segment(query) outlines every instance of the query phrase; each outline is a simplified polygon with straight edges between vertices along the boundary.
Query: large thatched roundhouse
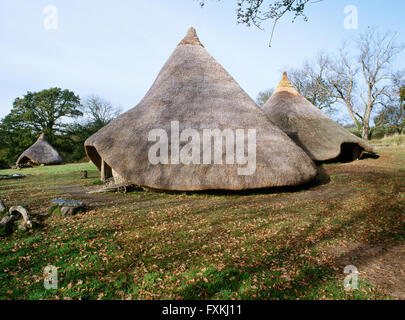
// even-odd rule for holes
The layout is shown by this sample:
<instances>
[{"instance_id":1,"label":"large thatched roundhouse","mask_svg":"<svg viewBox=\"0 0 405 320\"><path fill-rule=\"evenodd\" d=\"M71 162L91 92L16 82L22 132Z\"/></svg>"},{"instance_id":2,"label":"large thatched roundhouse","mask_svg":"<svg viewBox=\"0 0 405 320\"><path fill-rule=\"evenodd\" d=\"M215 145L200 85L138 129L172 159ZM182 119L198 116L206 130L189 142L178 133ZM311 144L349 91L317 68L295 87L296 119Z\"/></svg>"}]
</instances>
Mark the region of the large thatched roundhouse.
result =
<instances>
[{"instance_id":1,"label":"large thatched roundhouse","mask_svg":"<svg viewBox=\"0 0 405 320\"><path fill-rule=\"evenodd\" d=\"M352 134L340 125L328 117L305 98L297 92L290 82L286 73L284 73L283 77L277 88L270 99L266 103L262 109L270 121L276 125L292 138L314 161L325 161L334 159L342 161L351 161L360 158L362 152L375 153L375 148L362 139Z\"/></svg>"},{"instance_id":2,"label":"large thatched roundhouse","mask_svg":"<svg viewBox=\"0 0 405 320\"><path fill-rule=\"evenodd\" d=\"M126 182L155 189L185 191L212 190L240 190L284 186L294 186L308 182L316 176L316 168L307 155L286 135L279 129L268 121L253 101L224 69L206 50L200 42L192 27L186 36L179 44L164 66L150 89L138 105L125 113L100 130L85 142L86 153L99 169L103 179L114 177L116 182ZM206 129L233 130L243 129L246 136L249 129L256 129L256 147L255 169L251 174L243 175L239 174L239 169L244 166L233 164L207 163L203 161L189 164L179 163L175 150L182 149L189 142L181 138L177 149L172 131L177 124L179 133L189 129L195 129L202 137ZM149 141L148 136L154 129L161 129L169 138L169 153L167 163L151 163L148 155L154 143ZM227 156L224 143L219 151L223 161ZM249 140L245 136L243 143Z\"/></svg>"},{"instance_id":3,"label":"large thatched roundhouse","mask_svg":"<svg viewBox=\"0 0 405 320\"><path fill-rule=\"evenodd\" d=\"M16 163L17 166L23 166L29 164L43 164L48 165L59 164L65 162L65 158L56 151L54 147L52 147L46 139L44 133L42 133L35 143L21 154Z\"/></svg>"}]
</instances>

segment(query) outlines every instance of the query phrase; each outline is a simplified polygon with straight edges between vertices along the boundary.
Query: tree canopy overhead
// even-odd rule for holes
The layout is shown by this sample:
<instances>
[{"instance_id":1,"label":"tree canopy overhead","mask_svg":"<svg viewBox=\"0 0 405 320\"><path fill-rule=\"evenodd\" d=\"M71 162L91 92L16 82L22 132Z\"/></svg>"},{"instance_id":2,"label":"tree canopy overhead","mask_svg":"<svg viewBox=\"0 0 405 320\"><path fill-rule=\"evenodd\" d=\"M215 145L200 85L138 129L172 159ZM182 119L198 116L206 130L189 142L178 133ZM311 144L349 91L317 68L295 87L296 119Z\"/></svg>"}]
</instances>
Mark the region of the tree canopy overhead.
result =
<instances>
[{"instance_id":1,"label":"tree canopy overhead","mask_svg":"<svg viewBox=\"0 0 405 320\"><path fill-rule=\"evenodd\" d=\"M290 12L294 13L293 21L298 17L302 17L306 20L308 19L304 12L306 6L311 0L271 0L267 1L263 0L237 0L237 22L245 24L249 26L253 25L260 28L263 21L270 19L273 20L277 20L284 16L286 13ZM199 5L204 6L207 0L201 0ZM311 1L315 3L320 1Z\"/></svg>"},{"instance_id":2,"label":"tree canopy overhead","mask_svg":"<svg viewBox=\"0 0 405 320\"><path fill-rule=\"evenodd\" d=\"M270 42L270 47L273 36L275 27L279 19L288 13L293 13L293 22L299 17L302 17L306 22L308 19L304 12L308 4L313 3L324 1L322 0L267 0L236 0L237 10L237 22L249 26L253 25L261 29L263 21L272 20L274 21ZM200 0L201 7L204 7L207 1L205 0Z\"/></svg>"}]
</instances>

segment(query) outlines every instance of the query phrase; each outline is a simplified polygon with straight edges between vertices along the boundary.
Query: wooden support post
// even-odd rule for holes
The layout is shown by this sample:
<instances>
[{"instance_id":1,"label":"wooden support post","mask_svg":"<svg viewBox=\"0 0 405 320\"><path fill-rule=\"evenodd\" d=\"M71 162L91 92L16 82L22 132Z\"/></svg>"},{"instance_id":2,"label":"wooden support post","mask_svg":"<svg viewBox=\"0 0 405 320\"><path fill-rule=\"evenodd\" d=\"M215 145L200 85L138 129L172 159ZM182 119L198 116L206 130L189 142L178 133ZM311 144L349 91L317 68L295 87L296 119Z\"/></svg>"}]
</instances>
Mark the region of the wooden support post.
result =
<instances>
[{"instance_id":1,"label":"wooden support post","mask_svg":"<svg viewBox=\"0 0 405 320\"><path fill-rule=\"evenodd\" d=\"M83 179L87 179L88 178L88 174L87 170L83 170L79 171L81 172L81 178Z\"/></svg>"},{"instance_id":2,"label":"wooden support post","mask_svg":"<svg viewBox=\"0 0 405 320\"><path fill-rule=\"evenodd\" d=\"M105 181L113 176L112 174L112 170L110 166L103 160L101 162L101 181L105 182Z\"/></svg>"}]
</instances>

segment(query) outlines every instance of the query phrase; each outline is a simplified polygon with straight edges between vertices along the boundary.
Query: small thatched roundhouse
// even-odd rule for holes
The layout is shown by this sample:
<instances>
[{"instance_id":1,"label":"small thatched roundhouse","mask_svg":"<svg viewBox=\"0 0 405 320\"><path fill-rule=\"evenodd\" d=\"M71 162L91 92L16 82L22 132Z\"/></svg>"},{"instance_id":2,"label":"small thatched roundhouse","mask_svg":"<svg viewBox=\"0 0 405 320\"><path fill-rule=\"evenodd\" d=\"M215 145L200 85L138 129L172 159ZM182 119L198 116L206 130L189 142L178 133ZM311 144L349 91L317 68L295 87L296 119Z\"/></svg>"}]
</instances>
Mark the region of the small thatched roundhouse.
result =
<instances>
[{"instance_id":1,"label":"small thatched roundhouse","mask_svg":"<svg viewBox=\"0 0 405 320\"><path fill-rule=\"evenodd\" d=\"M125 182L155 189L185 191L212 190L240 190L284 186L294 186L308 182L316 176L316 168L307 155L286 135L279 129L268 121L253 101L224 69L207 51L200 42L192 27L186 36L179 44L164 66L150 89L138 105L125 113L100 130L85 142L86 153L101 172L102 179L113 177L117 183ZM178 161L178 149L182 150L190 141L180 138L177 148L173 134L173 129L177 124L179 133L192 129L197 131L200 137L204 137L204 130L236 131L242 129L246 136L249 129L256 129L256 145L255 170L250 174L240 175L238 169L246 167L235 163L224 162L228 155L225 141L222 147L211 152L211 147L208 151L210 156L219 151L224 164L206 161L186 163ZM159 129L169 137L169 151L167 163L151 163L148 155L155 142L150 142L148 136L154 129ZM247 144L248 138L244 137L242 142ZM245 147L245 154L249 147ZM230 146L235 150L235 145ZM215 143L215 139L209 140Z\"/></svg>"},{"instance_id":2,"label":"small thatched roundhouse","mask_svg":"<svg viewBox=\"0 0 405 320\"><path fill-rule=\"evenodd\" d=\"M315 161L325 161L335 159L341 161L351 161L360 158L362 152L375 153L375 148L362 139L352 134L340 125L331 119L296 91L289 80L285 72L283 78L272 96L265 104L262 109L268 119L280 128L288 135Z\"/></svg>"},{"instance_id":3,"label":"small thatched roundhouse","mask_svg":"<svg viewBox=\"0 0 405 320\"><path fill-rule=\"evenodd\" d=\"M56 151L49 143L46 138L43 132L35 143L21 154L16 163L17 166L23 166L27 164L43 164L47 165L58 164L65 162L65 158Z\"/></svg>"}]
</instances>

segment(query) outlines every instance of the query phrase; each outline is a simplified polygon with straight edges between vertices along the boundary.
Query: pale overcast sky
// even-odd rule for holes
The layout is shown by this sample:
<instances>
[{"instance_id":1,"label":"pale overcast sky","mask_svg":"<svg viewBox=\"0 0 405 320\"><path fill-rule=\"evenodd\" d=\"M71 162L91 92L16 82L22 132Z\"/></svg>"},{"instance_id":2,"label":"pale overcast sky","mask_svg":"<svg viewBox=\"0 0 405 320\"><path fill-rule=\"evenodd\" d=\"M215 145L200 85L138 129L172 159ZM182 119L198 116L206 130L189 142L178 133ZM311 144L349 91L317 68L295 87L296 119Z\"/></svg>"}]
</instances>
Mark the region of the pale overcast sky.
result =
<instances>
[{"instance_id":1,"label":"pale overcast sky","mask_svg":"<svg viewBox=\"0 0 405 320\"><path fill-rule=\"evenodd\" d=\"M271 26L271 21L264 24L264 31L236 23L236 0L207 0L206 6L201 10L198 0L109 0L0 0L0 118L9 112L16 97L22 96L28 91L37 91L55 86L72 90L83 98L90 94L97 94L126 110L136 105L148 90L164 63L191 26L196 28L201 41L207 49L225 68L254 100L259 91L276 86L280 79L281 73L285 68L300 66L305 59L311 58L319 51L336 52L342 42L357 36L369 26L376 26L382 31L392 30L399 32L399 42L405 42L405 2L401 0L326 0L311 5L306 12L310 21L304 22L300 17L295 23L291 23L292 16L285 17L277 26L272 48L268 48ZM344 8L348 5L356 5L359 15L359 29L347 31L344 26ZM44 28L44 20L48 15L43 11L47 5L54 5L58 10L58 29L48 30ZM405 69L405 52L397 59L396 68Z\"/></svg>"}]
</instances>

